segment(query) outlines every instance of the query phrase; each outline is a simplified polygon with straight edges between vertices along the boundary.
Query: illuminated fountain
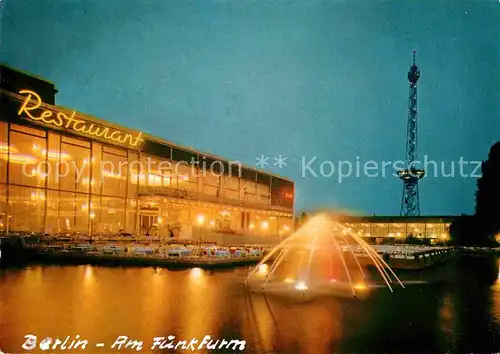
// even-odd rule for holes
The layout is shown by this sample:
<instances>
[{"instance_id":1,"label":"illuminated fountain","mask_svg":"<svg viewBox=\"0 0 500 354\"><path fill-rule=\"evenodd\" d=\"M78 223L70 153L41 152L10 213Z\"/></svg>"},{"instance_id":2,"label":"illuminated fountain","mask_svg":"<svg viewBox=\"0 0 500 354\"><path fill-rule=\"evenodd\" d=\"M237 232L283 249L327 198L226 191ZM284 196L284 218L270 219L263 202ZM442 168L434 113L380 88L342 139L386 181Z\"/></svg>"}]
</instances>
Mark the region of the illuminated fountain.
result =
<instances>
[{"instance_id":1,"label":"illuminated fountain","mask_svg":"<svg viewBox=\"0 0 500 354\"><path fill-rule=\"evenodd\" d=\"M245 282L249 288L268 293L299 293L303 295L320 294L328 294L345 295L357 297L367 292L370 288L384 286L392 292L395 286L405 287L393 271L377 252L360 237L335 219L333 215L323 214L314 217L298 230L274 248L250 273Z\"/></svg>"}]
</instances>

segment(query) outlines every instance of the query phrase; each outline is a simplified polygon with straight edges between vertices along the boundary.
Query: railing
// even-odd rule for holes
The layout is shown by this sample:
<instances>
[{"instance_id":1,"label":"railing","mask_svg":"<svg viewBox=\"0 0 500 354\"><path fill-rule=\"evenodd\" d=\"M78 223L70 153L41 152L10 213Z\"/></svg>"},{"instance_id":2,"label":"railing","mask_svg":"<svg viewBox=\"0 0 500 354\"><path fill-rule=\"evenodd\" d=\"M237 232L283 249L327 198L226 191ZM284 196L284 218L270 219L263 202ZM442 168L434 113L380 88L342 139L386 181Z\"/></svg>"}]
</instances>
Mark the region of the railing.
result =
<instances>
[{"instance_id":1,"label":"railing","mask_svg":"<svg viewBox=\"0 0 500 354\"><path fill-rule=\"evenodd\" d=\"M224 204L241 207L264 210L271 210L290 213L293 212L292 208L288 208L279 206L272 205L267 201L262 202L256 201L249 201L240 199L209 195L184 189L178 189L166 187L144 186L139 186L139 196L152 195L158 195L182 199L212 203L220 204Z\"/></svg>"}]
</instances>

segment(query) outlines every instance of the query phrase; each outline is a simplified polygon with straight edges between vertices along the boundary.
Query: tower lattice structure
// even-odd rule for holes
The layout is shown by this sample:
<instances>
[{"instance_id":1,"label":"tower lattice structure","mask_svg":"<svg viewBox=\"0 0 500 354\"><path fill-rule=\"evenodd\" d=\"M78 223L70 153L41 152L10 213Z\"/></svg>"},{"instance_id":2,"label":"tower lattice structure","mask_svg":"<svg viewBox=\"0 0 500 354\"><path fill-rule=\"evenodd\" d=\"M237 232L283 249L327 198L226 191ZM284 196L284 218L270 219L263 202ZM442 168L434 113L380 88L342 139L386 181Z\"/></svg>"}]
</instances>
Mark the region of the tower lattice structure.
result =
<instances>
[{"instance_id":1,"label":"tower lattice structure","mask_svg":"<svg viewBox=\"0 0 500 354\"><path fill-rule=\"evenodd\" d=\"M398 171L398 176L403 182L403 191L401 203L401 209L400 214L403 216L420 216L418 181L425 176L425 170L416 168L418 146L417 125L418 114L417 103L417 83L420 77L420 72L416 62L416 53L414 50L413 55L413 62L408 72L408 79L410 84L409 91L409 101L406 146L406 169Z\"/></svg>"}]
</instances>

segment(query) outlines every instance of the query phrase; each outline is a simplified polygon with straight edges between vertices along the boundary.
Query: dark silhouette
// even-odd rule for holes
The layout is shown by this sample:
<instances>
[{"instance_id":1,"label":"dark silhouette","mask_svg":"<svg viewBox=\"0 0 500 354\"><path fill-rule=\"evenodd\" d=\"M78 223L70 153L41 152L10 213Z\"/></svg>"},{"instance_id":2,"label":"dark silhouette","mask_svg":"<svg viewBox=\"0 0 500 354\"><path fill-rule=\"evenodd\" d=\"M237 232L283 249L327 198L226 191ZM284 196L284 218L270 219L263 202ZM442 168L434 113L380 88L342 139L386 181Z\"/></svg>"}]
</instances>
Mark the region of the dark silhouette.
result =
<instances>
[{"instance_id":1,"label":"dark silhouette","mask_svg":"<svg viewBox=\"0 0 500 354\"><path fill-rule=\"evenodd\" d=\"M482 163L482 177L478 179L476 197L476 206L475 210L478 221L484 226L482 232L491 237L500 231L500 146L500 142L496 142L490 150L488 158L485 162Z\"/></svg>"},{"instance_id":2,"label":"dark silhouette","mask_svg":"<svg viewBox=\"0 0 500 354\"><path fill-rule=\"evenodd\" d=\"M451 243L460 246L469 246L473 245L480 246L491 246L496 243L495 236L500 230L500 142L496 142L491 148L487 160L482 163L482 177L478 178L477 185L475 215L461 215L451 224L450 229Z\"/></svg>"},{"instance_id":3,"label":"dark silhouette","mask_svg":"<svg viewBox=\"0 0 500 354\"><path fill-rule=\"evenodd\" d=\"M309 218L308 214L306 212L302 212L300 215L295 218L295 229L297 229L305 224Z\"/></svg>"},{"instance_id":4,"label":"dark silhouette","mask_svg":"<svg viewBox=\"0 0 500 354\"><path fill-rule=\"evenodd\" d=\"M467 215L463 214L455 220L450 226L451 244L459 246L472 246L470 245L484 246L488 243L486 239L483 234L478 232L479 226L480 225L475 215Z\"/></svg>"}]
</instances>

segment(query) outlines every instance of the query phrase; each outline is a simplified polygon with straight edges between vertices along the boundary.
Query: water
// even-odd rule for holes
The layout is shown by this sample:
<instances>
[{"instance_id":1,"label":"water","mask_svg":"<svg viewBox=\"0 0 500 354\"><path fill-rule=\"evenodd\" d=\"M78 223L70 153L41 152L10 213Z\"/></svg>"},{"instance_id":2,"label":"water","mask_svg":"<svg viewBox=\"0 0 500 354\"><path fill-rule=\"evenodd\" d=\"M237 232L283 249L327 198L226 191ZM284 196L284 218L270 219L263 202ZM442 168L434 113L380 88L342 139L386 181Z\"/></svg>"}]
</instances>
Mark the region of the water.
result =
<instances>
[{"instance_id":1,"label":"water","mask_svg":"<svg viewBox=\"0 0 500 354\"><path fill-rule=\"evenodd\" d=\"M21 353L25 334L36 334L39 340L46 336L63 338L78 335L89 342L86 350L64 351L69 352L104 353L138 352L132 349L120 350L109 348L119 335L123 335L145 342L141 352L175 352L170 350L150 350L154 337L173 335L178 339L202 338L207 334L216 339L240 339L246 341L245 353L463 353L494 352L500 350L500 282L498 278L498 260L480 261L470 259L426 272L397 273L407 287L390 292L387 287L372 289L366 298L358 300L328 296L304 300L247 293L243 285L250 268L211 272L198 269L174 271L156 268L135 268L84 266L33 265L1 270L0 283L2 304L1 315L0 348L6 353ZM95 347L96 343L105 343L104 348Z\"/></svg>"}]
</instances>

